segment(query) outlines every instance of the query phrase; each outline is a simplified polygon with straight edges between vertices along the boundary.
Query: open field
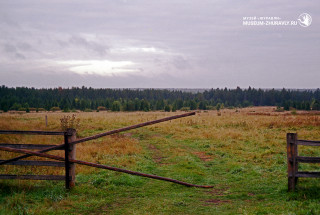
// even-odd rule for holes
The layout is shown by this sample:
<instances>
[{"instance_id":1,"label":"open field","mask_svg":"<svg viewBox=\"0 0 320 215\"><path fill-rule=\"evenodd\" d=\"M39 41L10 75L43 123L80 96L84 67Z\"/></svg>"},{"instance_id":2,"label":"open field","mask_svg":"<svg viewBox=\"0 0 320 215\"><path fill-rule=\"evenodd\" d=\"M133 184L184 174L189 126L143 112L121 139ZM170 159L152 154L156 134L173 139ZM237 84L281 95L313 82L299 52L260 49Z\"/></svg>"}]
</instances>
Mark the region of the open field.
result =
<instances>
[{"instance_id":1,"label":"open field","mask_svg":"<svg viewBox=\"0 0 320 215\"><path fill-rule=\"evenodd\" d=\"M256 107L252 108L226 110L216 111L200 112L193 116L141 128L77 145L77 159L168 177L191 183L205 185L214 185L213 189L190 188L175 184L115 172L76 165L77 179L76 187L69 192L64 190L64 182L44 181L0 180L0 214L320 214L320 179L299 179L298 190L294 193L287 193L287 175L286 132L298 132L299 139L320 140L320 115L297 111L294 115L289 112L274 112L275 107ZM161 112L94 112L94 113L76 113L81 122L77 131L78 137L84 137L110 130L178 114ZM40 113L18 114L1 113L0 118L0 130L60 130L60 118L71 113ZM0 174L64 174L64 168L46 167L24 167L7 165L0 168ZM61 144L63 137L0 135L0 142L46 144ZM313 147L300 147L301 155L320 156L320 149ZM300 169L320 171L320 165L303 164ZM0 152L0 159L12 157L12 153ZM45 114L48 114L48 127L45 126ZM55 152L51 154L63 155L63 152Z\"/></svg>"}]
</instances>

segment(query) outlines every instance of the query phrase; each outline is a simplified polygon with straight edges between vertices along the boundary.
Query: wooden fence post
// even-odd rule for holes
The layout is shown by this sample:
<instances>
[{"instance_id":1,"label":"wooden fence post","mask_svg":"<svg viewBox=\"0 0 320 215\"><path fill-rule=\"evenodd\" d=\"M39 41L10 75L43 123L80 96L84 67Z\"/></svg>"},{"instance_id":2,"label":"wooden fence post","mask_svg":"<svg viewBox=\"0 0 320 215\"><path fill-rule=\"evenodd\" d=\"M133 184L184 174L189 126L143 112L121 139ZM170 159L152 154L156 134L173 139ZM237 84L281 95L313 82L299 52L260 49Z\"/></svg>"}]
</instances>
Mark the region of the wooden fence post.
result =
<instances>
[{"instance_id":1,"label":"wooden fence post","mask_svg":"<svg viewBox=\"0 0 320 215\"><path fill-rule=\"evenodd\" d=\"M66 189L69 189L75 186L75 164L68 161L71 159L76 159L76 147L75 145L71 145L68 143L75 141L76 139L76 130L74 129L67 129L67 131L65 135L65 157L66 183ZM71 176L71 180L70 178Z\"/></svg>"},{"instance_id":2,"label":"wooden fence post","mask_svg":"<svg viewBox=\"0 0 320 215\"><path fill-rule=\"evenodd\" d=\"M288 191L294 191L295 189L295 187L298 181L298 177L296 177L296 175L298 171L298 164L296 160L297 154L298 156L297 147L297 141L298 137L296 133L287 133L287 152L288 172Z\"/></svg>"}]
</instances>

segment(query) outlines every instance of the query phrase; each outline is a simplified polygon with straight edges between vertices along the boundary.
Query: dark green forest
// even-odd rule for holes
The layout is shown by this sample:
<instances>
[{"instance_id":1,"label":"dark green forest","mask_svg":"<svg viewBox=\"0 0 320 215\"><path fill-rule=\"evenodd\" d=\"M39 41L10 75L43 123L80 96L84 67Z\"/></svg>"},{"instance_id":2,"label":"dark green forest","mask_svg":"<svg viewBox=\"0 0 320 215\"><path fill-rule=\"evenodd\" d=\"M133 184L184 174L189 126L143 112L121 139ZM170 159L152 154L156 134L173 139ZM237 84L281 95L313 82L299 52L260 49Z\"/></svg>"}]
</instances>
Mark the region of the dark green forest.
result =
<instances>
[{"instance_id":1,"label":"dark green forest","mask_svg":"<svg viewBox=\"0 0 320 215\"><path fill-rule=\"evenodd\" d=\"M100 111L104 110L121 111L143 111L162 110L166 111L187 110L194 110L198 109L203 110L240 107L257 106L278 106L279 109L288 110L293 108L299 110L320 110L320 89L312 90L298 90L284 89L280 90L272 89L265 90L252 88L242 89L238 87L235 89L220 88L214 89L209 89L200 93L185 92L178 89L174 90L162 89L99 89L83 87L38 89L23 87L10 88L6 86L0 86L0 110L6 112L10 110L27 111L40 111L49 110L53 111L62 110L66 112L78 110L85 111Z\"/></svg>"}]
</instances>

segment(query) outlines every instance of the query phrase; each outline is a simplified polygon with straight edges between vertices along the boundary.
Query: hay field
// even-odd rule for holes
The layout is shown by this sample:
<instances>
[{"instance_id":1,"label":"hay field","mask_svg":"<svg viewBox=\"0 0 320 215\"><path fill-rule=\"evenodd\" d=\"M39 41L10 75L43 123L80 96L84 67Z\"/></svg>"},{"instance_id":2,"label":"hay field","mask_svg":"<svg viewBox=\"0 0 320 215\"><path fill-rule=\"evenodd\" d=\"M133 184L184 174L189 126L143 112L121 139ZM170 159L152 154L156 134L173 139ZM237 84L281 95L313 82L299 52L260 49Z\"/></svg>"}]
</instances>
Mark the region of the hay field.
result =
<instances>
[{"instance_id":1,"label":"hay field","mask_svg":"<svg viewBox=\"0 0 320 215\"><path fill-rule=\"evenodd\" d=\"M77 165L77 185L71 192L65 191L63 182L43 181L0 180L0 213L5 214L170 214L235 214L307 214L320 213L319 194L320 187L318 179L301 179L296 193L287 193L286 132L298 132L299 139L320 140L320 114L307 112L275 112L275 107L255 107L250 108L215 111L202 111L193 116L141 128L106 137L77 145L77 159L168 177L196 184L214 185L213 189L190 188L175 184ZM76 113L76 117L80 119L80 125L77 129L78 138L93 135L106 131L182 113L148 112L93 112L91 113ZM39 113L19 114L1 113L0 118L0 130L37 130L60 131L60 118L72 113ZM32 136L28 135L0 135L0 142L44 144L61 144L64 137ZM51 167L26 167L5 165L1 167L0 174L63 174L63 168ZM313 147L300 147L299 152L304 155L320 157L320 149ZM301 165L302 170L320 170L319 165ZM0 160L15 156L12 153L0 152ZM45 125L45 115L48 115L48 126ZM49 152L58 155L63 155L63 152Z\"/></svg>"}]
</instances>

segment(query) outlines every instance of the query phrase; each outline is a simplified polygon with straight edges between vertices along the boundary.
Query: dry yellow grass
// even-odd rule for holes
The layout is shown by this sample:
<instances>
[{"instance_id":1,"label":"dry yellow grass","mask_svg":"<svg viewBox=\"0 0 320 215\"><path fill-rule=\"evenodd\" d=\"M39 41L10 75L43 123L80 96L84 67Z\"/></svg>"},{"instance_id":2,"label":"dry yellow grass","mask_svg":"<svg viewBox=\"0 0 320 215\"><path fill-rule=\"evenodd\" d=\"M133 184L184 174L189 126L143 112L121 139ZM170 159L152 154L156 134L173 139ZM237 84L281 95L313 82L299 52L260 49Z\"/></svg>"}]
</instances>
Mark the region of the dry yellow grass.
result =
<instances>
[{"instance_id":1,"label":"dry yellow grass","mask_svg":"<svg viewBox=\"0 0 320 215\"><path fill-rule=\"evenodd\" d=\"M285 146L285 136L287 132L299 132L299 139L320 139L320 131L315 131L307 128L320 126L320 115L295 115L291 115L290 112L280 113L274 112L274 107L258 107L235 110L220 110L221 115L214 111L205 111L199 112L194 116L171 121L142 128L155 133L159 136L146 137L155 140L159 139L159 145L168 144L163 136L172 135L173 138L183 141L192 140L208 140L207 154L221 149L230 150L236 155L249 159L267 158L277 153L282 153ZM145 152L138 138L140 130L133 130L125 133L106 137L77 145L77 159L93 162L126 167L133 165L138 161L137 155ZM127 126L174 115L180 113L148 112L113 113L109 112L77 113L81 125L77 130L77 137L83 137ZM37 130L60 131L60 118L66 115L72 115L65 113L32 113L28 114L0 114L0 130ZM14 143L59 144L63 143L63 137L49 136L19 135L0 135L0 142ZM11 166L7 165L0 169L0 174L63 174L63 168L29 167ZM179 156L189 150L179 146L171 146L165 150L173 156ZM96 170L92 168L77 165L76 172L89 173ZM12 153L0 152L0 158L5 159L17 155ZM266 148L263 152L256 152L253 147ZM63 150L50 153L63 156ZM45 126L45 115L48 115L48 127ZM203 152L190 152L196 155ZM46 160L43 158L34 158L40 160Z\"/></svg>"},{"instance_id":2,"label":"dry yellow grass","mask_svg":"<svg viewBox=\"0 0 320 215\"><path fill-rule=\"evenodd\" d=\"M299 179L300 190L297 195L286 192L287 179L286 132L298 132L299 139L320 140L320 116L313 112L298 112L294 115L289 112L275 112L275 107L257 107L253 108L198 112L195 116L174 120L137 129L83 143L77 144L76 159L114 166L136 171L153 174L199 184L215 185L213 190L192 189L184 188L167 183L159 182L79 165L76 166L77 178L76 186L71 192L65 193L63 184L19 180L15 181L1 180L3 211L22 211L39 214L99 214L103 213L118 214L130 213L139 214L218 214L222 213L233 214L260 214L274 213L289 214L293 212L299 214L306 214L311 211L317 214L320 210L316 201L319 197L317 193L318 181L310 179ZM81 123L77 131L78 138L84 137L127 126L178 114L161 112L134 112L128 113L96 112L94 113L76 113ZM47 113L13 114L5 113L0 115L0 129L60 131L60 117L73 114L59 113ZM0 135L0 142L44 144L62 144L63 137L23 135ZM0 168L0 174L64 174L64 168L11 166L7 165ZM320 149L316 147L299 147L299 154L320 157ZM319 164L301 164L299 170L320 171ZM0 152L0 159L12 157L12 153ZM63 156L63 150L49 153ZM48 114L48 127L45 126L45 114Z\"/></svg>"}]
</instances>

